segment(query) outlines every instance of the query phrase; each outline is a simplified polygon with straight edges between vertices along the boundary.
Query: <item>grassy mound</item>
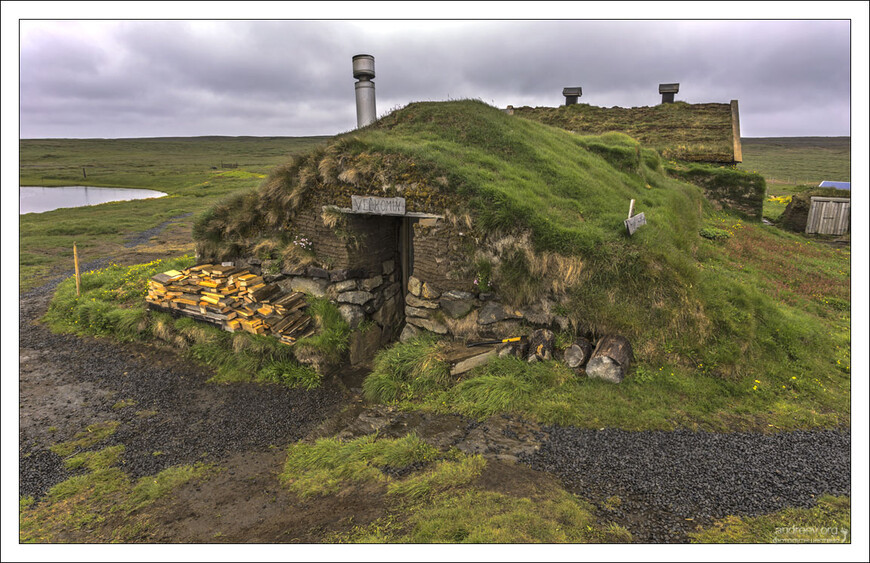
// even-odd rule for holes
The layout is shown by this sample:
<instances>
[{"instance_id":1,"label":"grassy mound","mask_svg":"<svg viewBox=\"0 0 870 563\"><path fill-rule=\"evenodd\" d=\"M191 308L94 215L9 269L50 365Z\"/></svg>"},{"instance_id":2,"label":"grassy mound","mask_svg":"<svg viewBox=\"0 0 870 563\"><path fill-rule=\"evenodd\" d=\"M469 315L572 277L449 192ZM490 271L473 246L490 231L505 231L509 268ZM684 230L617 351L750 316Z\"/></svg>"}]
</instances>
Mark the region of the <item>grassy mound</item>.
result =
<instances>
[{"instance_id":1,"label":"grassy mound","mask_svg":"<svg viewBox=\"0 0 870 563\"><path fill-rule=\"evenodd\" d=\"M259 189L239 195L199 218L195 231L201 252L224 257L268 246L279 254L293 248L294 218L299 211L328 203L349 207L351 194L406 197L408 211L440 211L474 237L477 248L490 249L489 263L481 263L478 250L469 251L471 267L486 275L503 300L518 306L555 290L564 297L557 313L569 317L578 332L623 334L633 342L636 384L613 388L584 382L582 389L555 373L552 381L533 374L514 374L527 382L510 389L529 392L493 405L472 404L471 395L487 396L494 388L468 382L454 399L439 395L451 391L436 363L423 366L421 358L384 358L365 391L373 400L441 402L477 416L499 409L529 412L543 420L660 428L700 425L710 427L790 427L848 424L850 413L849 250L832 249L743 220L741 215L712 209L699 187L670 176L659 153L618 132L588 137L510 115L480 102L414 103L363 129L338 137L333 143L275 170ZM759 175L692 165L681 169L688 176L701 176L715 188L733 186L738 176L753 185L764 185ZM622 224L631 198L636 200L635 212L644 212L648 223L629 239ZM487 385L511 387L494 374Z\"/></svg>"}]
</instances>

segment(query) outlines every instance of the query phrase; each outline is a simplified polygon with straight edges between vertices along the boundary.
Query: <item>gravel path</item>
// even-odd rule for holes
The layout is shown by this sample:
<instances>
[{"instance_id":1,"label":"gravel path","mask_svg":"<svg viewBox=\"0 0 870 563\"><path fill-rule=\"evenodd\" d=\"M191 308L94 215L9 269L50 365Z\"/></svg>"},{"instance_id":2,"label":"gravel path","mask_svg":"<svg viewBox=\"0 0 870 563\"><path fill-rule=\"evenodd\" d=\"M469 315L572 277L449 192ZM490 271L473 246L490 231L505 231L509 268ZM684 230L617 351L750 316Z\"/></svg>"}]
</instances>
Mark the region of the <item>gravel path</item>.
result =
<instances>
[{"instance_id":1,"label":"gravel path","mask_svg":"<svg viewBox=\"0 0 870 563\"><path fill-rule=\"evenodd\" d=\"M124 244L125 248L132 248L149 242L151 238L159 234L168 226L177 220L191 216L193 212L187 213L172 217L168 220L150 229L148 229L131 237Z\"/></svg>"},{"instance_id":2,"label":"gravel path","mask_svg":"<svg viewBox=\"0 0 870 563\"><path fill-rule=\"evenodd\" d=\"M610 429L599 431L574 428L547 427L549 438L537 452L521 459L533 468L557 474L571 491L597 502L605 516L622 522L632 531L636 541L651 542L686 541L685 533L694 529L698 523L709 524L712 519L732 514L749 516L772 512L788 506L809 507L821 494L850 495L851 432L834 431L796 431L769 435L740 433L723 434L685 431L663 432L632 432Z\"/></svg>"},{"instance_id":3,"label":"gravel path","mask_svg":"<svg viewBox=\"0 0 870 563\"><path fill-rule=\"evenodd\" d=\"M20 494L39 497L55 484L73 475L64 468L61 458L48 450L51 444L69 440L91 423L111 420L121 422L115 434L92 449L124 443L124 470L133 477L153 474L169 466L204 461L216 461L234 453L286 446L304 435L338 408L343 399L342 391L330 384L314 391L294 390L275 385L243 384L221 385L206 383L211 373L178 358L174 353L149 344L120 344L109 340L56 335L37 322L61 278L20 296L19 341L19 452ZM105 266L109 261L96 261L85 265L84 271ZM119 400L129 405L119 408Z\"/></svg>"}]
</instances>

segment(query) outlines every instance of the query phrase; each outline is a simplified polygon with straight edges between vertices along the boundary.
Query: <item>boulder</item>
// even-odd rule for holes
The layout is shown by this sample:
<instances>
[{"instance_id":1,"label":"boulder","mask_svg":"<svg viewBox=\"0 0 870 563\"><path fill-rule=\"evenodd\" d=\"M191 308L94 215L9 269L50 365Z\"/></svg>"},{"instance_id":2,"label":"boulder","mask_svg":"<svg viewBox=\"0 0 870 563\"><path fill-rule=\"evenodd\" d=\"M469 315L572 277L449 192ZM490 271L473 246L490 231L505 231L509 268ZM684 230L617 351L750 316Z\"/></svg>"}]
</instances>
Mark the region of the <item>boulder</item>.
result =
<instances>
[{"instance_id":1,"label":"boulder","mask_svg":"<svg viewBox=\"0 0 870 563\"><path fill-rule=\"evenodd\" d=\"M384 289L383 294L386 299L392 298L394 296L398 294L401 288L401 284L397 282L393 282L388 286Z\"/></svg>"},{"instance_id":2,"label":"boulder","mask_svg":"<svg viewBox=\"0 0 870 563\"><path fill-rule=\"evenodd\" d=\"M375 297L372 293L365 291L348 291L338 295L337 300L340 303L350 303L356 305L363 305L373 299Z\"/></svg>"},{"instance_id":3,"label":"boulder","mask_svg":"<svg viewBox=\"0 0 870 563\"><path fill-rule=\"evenodd\" d=\"M439 334L446 334L448 331L446 327L438 321L427 319L411 317L407 317L405 322L413 324L418 327Z\"/></svg>"},{"instance_id":4,"label":"boulder","mask_svg":"<svg viewBox=\"0 0 870 563\"><path fill-rule=\"evenodd\" d=\"M487 301L481 309L478 318L478 323L482 325L486 325L509 319L518 319L522 318L522 312L507 308L498 302L492 301Z\"/></svg>"},{"instance_id":5,"label":"boulder","mask_svg":"<svg viewBox=\"0 0 870 563\"><path fill-rule=\"evenodd\" d=\"M282 275L291 277L304 276L306 271L305 266L291 266L285 267L281 270Z\"/></svg>"},{"instance_id":6,"label":"boulder","mask_svg":"<svg viewBox=\"0 0 870 563\"><path fill-rule=\"evenodd\" d=\"M464 317L473 309L475 302L474 298L468 299L454 299L446 298L444 294L439 301L440 306L447 316L454 319L458 319Z\"/></svg>"},{"instance_id":7,"label":"boulder","mask_svg":"<svg viewBox=\"0 0 870 563\"><path fill-rule=\"evenodd\" d=\"M395 261L393 260L383 261L382 265L383 275L388 276L394 272L395 268Z\"/></svg>"},{"instance_id":8,"label":"boulder","mask_svg":"<svg viewBox=\"0 0 870 563\"><path fill-rule=\"evenodd\" d=\"M339 282L347 280L349 276L348 277L349 270L345 269L340 269L334 270L329 271L329 280L334 283L335 282Z\"/></svg>"},{"instance_id":9,"label":"boulder","mask_svg":"<svg viewBox=\"0 0 870 563\"><path fill-rule=\"evenodd\" d=\"M366 279L359 281L359 289L366 291L371 291L381 285L383 281L383 277L379 275Z\"/></svg>"},{"instance_id":10,"label":"boulder","mask_svg":"<svg viewBox=\"0 0 870 563\"><path fill-rule=\"evenodd\" d=\"M324 297L329 282L325 279L314 279L306 277L294 277L278 281L277 283L284 292L302 292L317 297Z\"/></svg>"},{"instance_id":11,"label":"boulder","mask_svg":"<svg viewBox=\"0 0 870 563\"><path fill-rule=\"evenodd\" d=\"M425 318L429 318L432 311L428 309L420 308L413 307L409 305L406 305L405 310L405 314L410 317Z\"/></svg>"},{"instance_id":12,"label":"boulder","mask_svg":"<svg viewBox=\"0 0 870 563\"><path fill-rule=\"evenodd\" d=\"M399 337L400 342L404 342L414 338L420 334L420 330L416 327L410 324L406 324Z\"/></svg>"},{"instance_id":13,"label":"boulder","mask_svg":"<svg viewBox=\"0 0 870 563\"><path fill-rule=\"evenodd\" d=\"M338 306L338 309L342 317L349 325L351 329L356 329L363 320L364 320L365 316L362 308L356 305L346 303Z\"/></svg>"},{"instance_id":14,"label":"boulder","mask_svg":"<svg viewBox=\"0 0 870 563\"><path fill-rule=\"evenodd\" d=\"M345 280L333 284L328 287L328 292L334 295L344 292L357 289L357 282L354 280Z\"/></svg>"},{"instance_id":15,"label":"boulder","mask_svg":"<svg viewBox=\"0 0 870 563\"><path fill-rule=\"evenodd\" d=\"M411 275L408 280L408 291L416 297L419 297L421 293L422 285L421 281L417 278Z\"/></svg>"},{"instance_id":16,"label":"boulder","mask_svg":"<svg viewBox=\"0 0 870 563\"><path fill-rule=\"evenodd\" d=\"M421 292L420 296L426 299L433 300L437 299L441 294L440 290L435 286L430 283L424 282L421 288Z\"/></svg>"},{"instance_id":17,"label":"boulder","mask_svg":"<svg viewBox=\"0 0 870 563\"><path fill-rule=\"evenodd\" d=\"M308 277L316 278L329 279L329 272L325 269L313 266L309 266L306 271Z\"/></svg>"},{"instance_id":18,"label":"boulder","mask_svg":"<svg viewBox=\"0 0 870 563\"><path fill-rule=\"evenodd\" d=\"M437 302L427 301L416 297L411 294L407 294L405 300L406 304L414 307L432 309L437 309L439 306Z\"/></svg>"},{"instance_id":19,"label":"boulder","mask_svg":"<svg viewBox=\"0 0 870 563\"><path fill-rule=\"evenodd\" d=\"M375 324L369 327L364 331L354 331L351 335L349 345L349 360L352 365L357 365L371 360L375 355L379 347L381 335L381 331Z\"/></svg>"},{"instance_id":20,"label":"boulder","mask_svg":"<svg viewBox=\"0 0 870 563\"><path fill-rule=\"evenodd\" d=\"M453 300L475 300L475 295L469 292L457 290L450 290L443 293L440 297Z\"/></svg>"},{"instance_id":21,"label":"boulder","mask_svg":"<svg viewBox=\"0 0 870 563\"><path fill-rule=\"evenodd\" d=\"M398 306L399 302L398 298L394 296L385 300L383 306L376 311L372 316L372 319L383 327L392 327L396 325L398 320Z\"/></svg>"}]
</instances>

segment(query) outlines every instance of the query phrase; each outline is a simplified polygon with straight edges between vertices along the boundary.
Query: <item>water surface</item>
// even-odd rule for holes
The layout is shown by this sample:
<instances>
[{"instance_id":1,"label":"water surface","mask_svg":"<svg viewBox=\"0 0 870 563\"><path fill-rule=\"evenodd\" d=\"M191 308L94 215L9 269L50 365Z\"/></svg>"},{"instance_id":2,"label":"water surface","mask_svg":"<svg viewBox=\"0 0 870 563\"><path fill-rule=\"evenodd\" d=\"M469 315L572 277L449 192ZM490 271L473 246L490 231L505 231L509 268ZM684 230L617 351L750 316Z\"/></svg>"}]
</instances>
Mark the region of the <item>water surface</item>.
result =
<instances>
[{"instance_id":1,"label":"water surface","mask_svg":"<svg viewBox=\"0 0 870 563\"><path fill-rule=\"evenodd\" d=\"M60 208L65 208L95 205L108 202L162 197L168 194L153 190L141 189L107 188L80 186L67 186L63 187L19 187L19 214L44 212Z\"/></svg>"}]
</instances>

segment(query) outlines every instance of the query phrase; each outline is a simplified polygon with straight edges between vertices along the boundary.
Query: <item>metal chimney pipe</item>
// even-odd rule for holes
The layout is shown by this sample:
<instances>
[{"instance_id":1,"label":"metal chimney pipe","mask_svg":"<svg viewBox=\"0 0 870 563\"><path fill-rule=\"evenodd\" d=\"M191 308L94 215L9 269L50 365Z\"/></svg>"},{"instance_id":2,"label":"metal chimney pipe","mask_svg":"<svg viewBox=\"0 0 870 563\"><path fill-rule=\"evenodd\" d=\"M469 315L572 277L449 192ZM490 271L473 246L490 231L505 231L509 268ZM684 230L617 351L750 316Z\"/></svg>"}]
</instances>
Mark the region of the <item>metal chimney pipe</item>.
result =
<instances>
[{"instance_id":1,"label":"metal chimney pipe","mask_svg":"<svg viewBox=\"0 0 870 563\"><path fill-rule=\"evenodd\" d=\"M374 57L370 55L362 54L352 57L353 65L353 75L358 81L355 85L355 89L357 116L357 122L359 128L366 126L377 120L375 93L375 86L371 79L375 78L374 61Z\"/></svg>"},{"instance_id":2,"label":"metal chimney pipe","mask_svg":"<svg viewBox=\"0 0 870 563\"><path fill-rule=\"evenodd\" d=\"M663 83L659 85L659 93L662 94L662 104L667 103L674 103L674 96L679 90L679 83Z\"/></svg>"}]
</instances>

